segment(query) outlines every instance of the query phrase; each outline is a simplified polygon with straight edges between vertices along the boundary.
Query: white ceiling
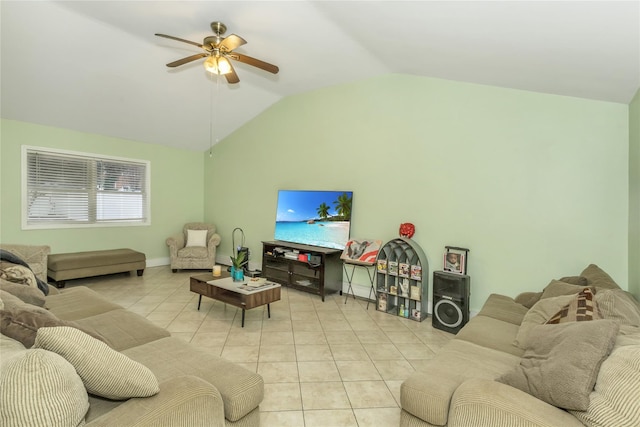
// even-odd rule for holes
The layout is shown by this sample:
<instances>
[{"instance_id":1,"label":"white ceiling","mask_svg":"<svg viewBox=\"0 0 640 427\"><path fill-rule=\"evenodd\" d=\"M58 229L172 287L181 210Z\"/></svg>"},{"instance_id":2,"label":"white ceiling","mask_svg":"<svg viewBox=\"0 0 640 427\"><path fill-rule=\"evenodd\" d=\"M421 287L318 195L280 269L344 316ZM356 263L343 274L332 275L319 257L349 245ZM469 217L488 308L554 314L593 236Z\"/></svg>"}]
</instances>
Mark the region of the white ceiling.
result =
<instances>
[{"instance_id":1,"label":"white ceiling","mask_svg":"<svg viewBox=\"0 0 640 427\"><path fill-rule=\"evenodd\" d=\"M138 1L2 1L0 5L1 23L1 117L194 150L206 150L210 144L210 125L213 120L215 138L223 138L285 96L388 73L399 73L455 80L628 104L640 86L640 1L535 2L515 1ZM170 70L164 64L199 52L198 47L153 36L162 33L198 42L211 33L209 23L220 20L228 26L227 34L235 33L249 41L237 51L280 66L280 73L275 76L244 64L234 63L241 82L232 86L210 79L199 61ZM223 108L210 109L212 96Z\"/></svg>"}]
</instances>

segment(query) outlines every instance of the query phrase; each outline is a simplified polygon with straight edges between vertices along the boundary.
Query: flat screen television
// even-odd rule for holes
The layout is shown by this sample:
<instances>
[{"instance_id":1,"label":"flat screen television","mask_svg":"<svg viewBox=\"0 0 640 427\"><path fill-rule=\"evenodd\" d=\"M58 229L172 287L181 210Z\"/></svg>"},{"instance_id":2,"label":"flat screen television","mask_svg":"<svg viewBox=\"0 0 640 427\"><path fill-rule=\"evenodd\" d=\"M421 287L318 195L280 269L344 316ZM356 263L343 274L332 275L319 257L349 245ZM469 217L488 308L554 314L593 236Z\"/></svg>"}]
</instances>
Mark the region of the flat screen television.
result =
<instances>
[{"instance_id":1,"label":"flat screen television","mask_svg":"<svg viewBox=\"0 0 640 427\"><path fill-rule=\"evenodd\" d=\"M349 240L352 208L353 191L324 191L302 190L279 190L278 195L275 231L276 240L342 250Z\"/></svg>"}]
</instances>

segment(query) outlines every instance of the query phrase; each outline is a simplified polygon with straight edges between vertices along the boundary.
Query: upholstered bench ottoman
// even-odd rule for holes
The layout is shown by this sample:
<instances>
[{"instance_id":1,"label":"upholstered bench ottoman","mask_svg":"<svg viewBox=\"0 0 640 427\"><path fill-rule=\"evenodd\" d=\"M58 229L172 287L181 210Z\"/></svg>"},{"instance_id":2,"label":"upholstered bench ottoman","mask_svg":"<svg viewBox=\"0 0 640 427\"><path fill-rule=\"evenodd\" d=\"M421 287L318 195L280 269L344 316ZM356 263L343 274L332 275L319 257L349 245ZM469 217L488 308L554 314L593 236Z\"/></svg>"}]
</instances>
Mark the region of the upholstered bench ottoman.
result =
<instances>
[{"instance_id":1,"label":"upholstered bench ottoman","mask_svg":"<svg viewBox=\"0 0 640 427\"><path fill-rule=\"evenodd\" d=\"M146 264L146 258L144 253L138 252L131 249L114 249L112 250L104 250L72 253L52 254L48 256L47 275L54 283L59 288L64 287L66 280L133 271L137 269L137 275L142 277Z\"/></svg>"}]
</instances>

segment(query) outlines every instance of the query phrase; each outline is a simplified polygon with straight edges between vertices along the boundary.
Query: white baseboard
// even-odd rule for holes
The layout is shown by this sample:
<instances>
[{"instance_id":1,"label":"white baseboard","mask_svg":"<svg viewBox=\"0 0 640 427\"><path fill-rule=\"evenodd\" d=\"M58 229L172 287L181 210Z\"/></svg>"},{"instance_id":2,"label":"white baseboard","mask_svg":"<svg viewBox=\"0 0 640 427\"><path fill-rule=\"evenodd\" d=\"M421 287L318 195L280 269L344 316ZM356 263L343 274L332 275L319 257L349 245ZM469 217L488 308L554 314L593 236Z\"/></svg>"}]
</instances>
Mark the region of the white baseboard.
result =
<instances>
[{"instance_id":1,"label":"white baseboard","mask_svg":"<svg viewBox=\"0 0 640 427\"><path fill-rule=\"evenodd\" d=\"M170 265L170 258L166 257L168 258L161 258L147 259L146 262L146 267L155 267L159 266Z\"/></svg>"}]
</instances>

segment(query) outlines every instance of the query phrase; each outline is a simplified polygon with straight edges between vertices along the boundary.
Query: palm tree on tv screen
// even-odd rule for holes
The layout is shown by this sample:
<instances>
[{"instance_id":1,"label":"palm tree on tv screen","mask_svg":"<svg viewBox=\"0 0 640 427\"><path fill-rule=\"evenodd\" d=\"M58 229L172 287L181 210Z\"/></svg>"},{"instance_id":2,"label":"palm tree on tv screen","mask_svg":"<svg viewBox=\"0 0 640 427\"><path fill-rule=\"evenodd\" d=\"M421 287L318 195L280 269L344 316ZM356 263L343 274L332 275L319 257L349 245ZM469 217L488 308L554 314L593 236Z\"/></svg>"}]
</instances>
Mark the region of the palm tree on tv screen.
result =
<instances>
[{"instance_id":1,"label":"palm tree on tv screen","mask_svg":"<svg viewBox=\"0 0 640 427\"><path fill-rule=\"evenodd\" d=\"M333 202L336 207L336 210L343 220L350 220L351 208L352 202L352 198L347 195L347 193L343 193L338 197L336 201Z\"/></svg>"},{"instance_id":2,"label":"palm tree on tv screen","mask_svg":"<svg viewBox=\"0 0 640 427\"><path fill-rule=\"evenodd\" d=\"M329 216L329 212L330 206L323 202L317 209L317 213L321 219L325 219Z\"/></svg>"}]
</instances>

